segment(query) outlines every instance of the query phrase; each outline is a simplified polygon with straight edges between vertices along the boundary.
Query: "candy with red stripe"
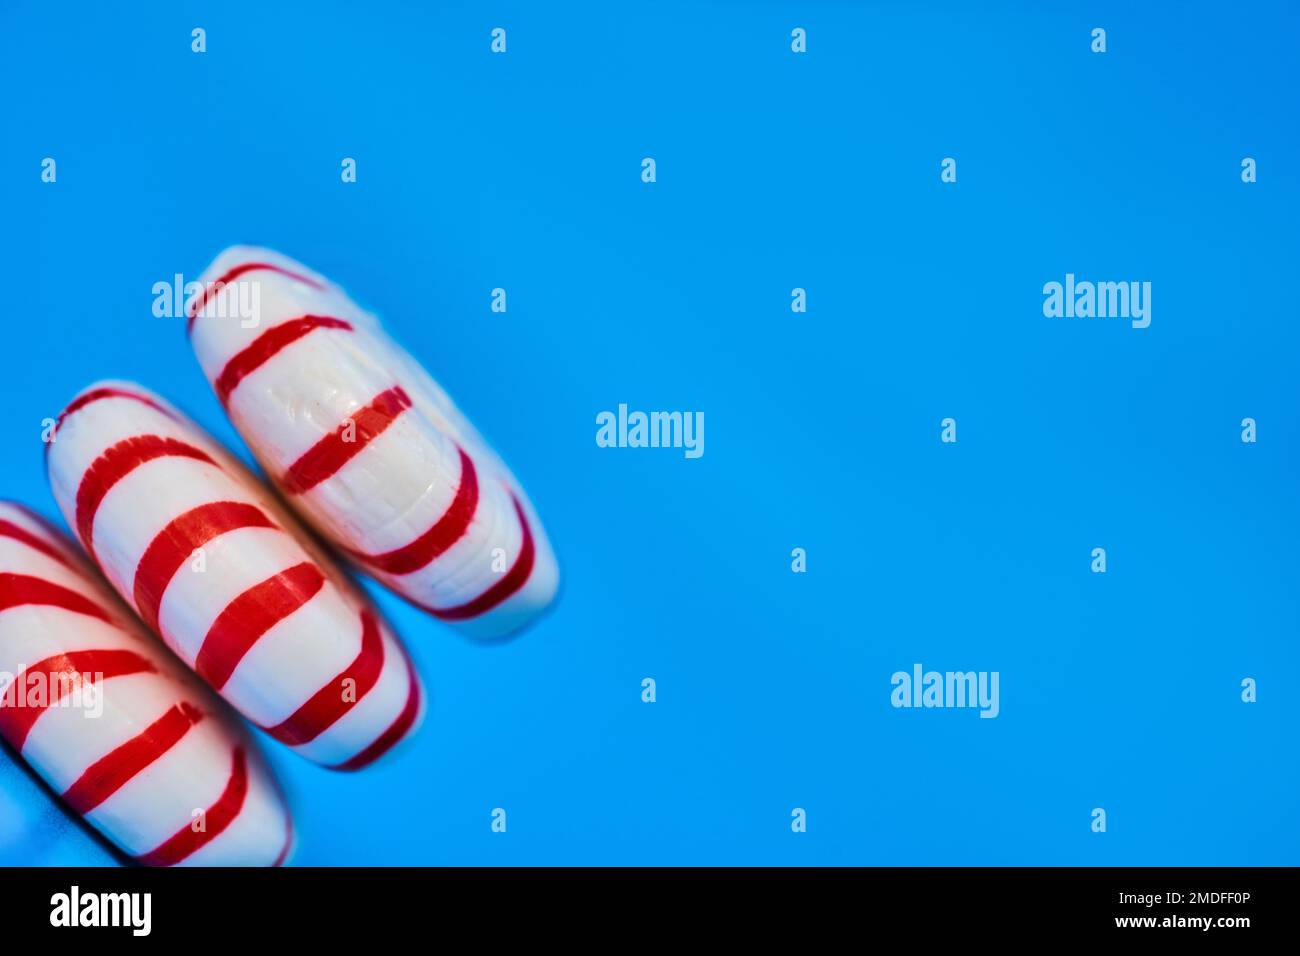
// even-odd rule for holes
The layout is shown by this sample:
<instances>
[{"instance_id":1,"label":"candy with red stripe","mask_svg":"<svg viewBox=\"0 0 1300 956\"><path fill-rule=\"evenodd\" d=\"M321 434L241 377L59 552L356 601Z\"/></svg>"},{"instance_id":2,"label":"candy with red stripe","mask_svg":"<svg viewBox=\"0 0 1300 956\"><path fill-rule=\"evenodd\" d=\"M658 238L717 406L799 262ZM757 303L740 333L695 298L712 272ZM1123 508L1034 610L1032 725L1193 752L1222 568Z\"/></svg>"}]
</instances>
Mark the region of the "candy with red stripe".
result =
<instances>
[{"instance_id":1,"label":"candy with red stripe","mask_svg":"<svg viewBox=\"0 0 1300 956\"><path fill-rule=\"evenodd\" d=\"M117 590L182 659L251 721L314 762L354 770L376 759L414 728L422 713L422 690L404 650L374 609L265 488L222 447L161 398L127 382L94 385L74 400L59 421L46 457L56 500L87 550Z\"/></svg>"},{"instance_id":2,"label":"candy with red stripe","mask_svg":"<svg viewBox=\"0 0 1300 956\"><path fill-rule=\"evenodd\" d=\"M117 599L65 540L36 515L17 505L0 501L0 702L0 736L78 813L130 856L150 865L273 865L285 859L292 840L292 828L281 794L252 742L225 705L190 675Z\"/></svg>"},{"instance_id":3,"label":"candy with red stripe","mask_svg":"<svg viewBox=\"0 0 1300 956\"><path fill-rule=\"evenodd\" d=\"M292 260L268 250L240 247L225 250L203 275L204 290L190 301L188 319L193 349L237 429L296 510L369 573L412 602L476 635L497 636L522 626L550 603L559 583L555 557L533 507L512 474L427 373L384 334L376 319L356 306L340 289ZM242 306L256 303L255 314L239 314ZM255 282L256 296L238 286Z\"/></svg>"}]
</instances>

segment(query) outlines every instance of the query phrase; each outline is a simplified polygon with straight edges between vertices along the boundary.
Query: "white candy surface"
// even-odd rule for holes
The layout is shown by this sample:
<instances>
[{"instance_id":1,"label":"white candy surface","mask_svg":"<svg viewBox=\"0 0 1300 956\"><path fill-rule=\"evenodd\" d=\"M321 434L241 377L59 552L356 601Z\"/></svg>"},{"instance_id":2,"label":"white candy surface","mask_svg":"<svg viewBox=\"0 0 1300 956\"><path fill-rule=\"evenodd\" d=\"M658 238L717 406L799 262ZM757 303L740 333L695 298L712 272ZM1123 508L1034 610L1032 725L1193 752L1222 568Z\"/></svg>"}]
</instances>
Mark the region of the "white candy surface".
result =
<instances>
[{"instance_id":1,"label":"white candy surface","mask_svg":"<svg viewBox=\"0 0 1300 956\"><path fill-rule=\"evenodd\" d=\"M0 734L64 801L127 854L148 865L274 865L283 861L292 844L292 826L284 802L255 745L220 700L193 678L102 583L63 537L23 507L0 501L0 671L13 678L0 697Z\"/></svg>"},{"instance_id":2,"label":"white candy surface","mask_svg":"<svg viewBox=\"0 0 1300 956\"><path fill-rule=\"evenodd\" d=\"M537 514L519 484L432 378L382 332L376 319L355 305L341 290L291 259L265 249L234 247L223 252L201 277L206 290L190 301L191 341L203 370L259 463L301 515L371 574L418 606L476 636L494 637L520 628L549 604L558 587L558 566ZM256 315L240 317L241 305L257 304Z\"/></svg>"},{"instance_id":3,"label":"white candy surface","mask_svg":"<svg viewBox=\"0 0 1300 956\"><path fill-rule=\"evenodd\" d=\"M250 720L310 760L338 769L356 769L375 760L419 724L423 695L413 667L379 615L258 482L217 443L157 396L131 383L100 383L84 391L63 413L48 449L49 478L61 510L109 581L180 658Z\"/></svg>"}]
</instances>

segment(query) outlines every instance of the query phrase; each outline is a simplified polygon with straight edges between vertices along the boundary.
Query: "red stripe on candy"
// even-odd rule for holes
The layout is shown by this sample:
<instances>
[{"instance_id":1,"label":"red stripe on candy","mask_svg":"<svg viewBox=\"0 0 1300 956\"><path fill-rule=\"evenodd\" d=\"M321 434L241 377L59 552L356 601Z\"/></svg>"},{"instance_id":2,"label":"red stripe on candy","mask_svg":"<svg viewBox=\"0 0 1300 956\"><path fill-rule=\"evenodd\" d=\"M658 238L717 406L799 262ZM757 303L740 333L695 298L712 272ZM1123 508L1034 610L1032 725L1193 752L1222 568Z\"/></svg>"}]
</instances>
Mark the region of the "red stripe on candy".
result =
<instances>
[{"instance_id":1,"label":"red stripe on candy","mask_svg":"<svg viewBox=\"0 0 1300 956\"><path fill-rule=\"evenodd\" d=\"M45 688L71 688L77 680L85 687L87 677L106 679L140 673L152 673L157 670L150 661L135 652L123 650L87 650L55 655L27 668L17 676L4 695L4 706L0 707L0 734L17 750L21 751L30 730L40 716L60 699L50 700L48 692L40 704L32 704L29 698L19 701L19 692L30 687L30 677L37 674Z\"/></svg>"},{"instance_id":2,"label":"red stripe on candy","mask_svg":"<svg viewBox=\"0 0 1300 956\"><path fill-rule=\"evenodd\" d=\"M38 536L14 523L4 519L0 519L0 537L6 537L14 539L70 568L72 564L67 557L51 544Z\"/></svg>"},{"instance_id":3,"label":"red stripe on candy","mask_svg":"<svg viewBox=\"0 0 1300 956\"><path fill-rule=\"evenodd\" d=\"M394 387L380 394L367 406L359 410L332 433L324 437L294 462L282 480L286 491L291 494L302 494L331 477L381 433L406 409L411 407L411 399L401 387Z\"/></svg>"},{"instance_id":4,"label":"red stripe on candy","mask_svg":"<svg viewBox=\"0 0 1300 956\"><path fill-rule=\"evenodd\" d=\"M421 693L417 676L409 657L403 657L409 674L407 700L402 710L392 724L370 745L360 753L340 764L334 765L332 769L344 771L352 771L362 769L380 758L405 736L412 726L419 712Z\"/></svg>"},{"instance_id":5,"label":"red stripe on candy","mask_svg":"<svg viewBox=\"0 0 1300 956\"><path fill-rule=\"evenodd\" d=\"M107 610L78 592L38 577L12 573L0 573L0 611L23 605L42 605L59 607L73 612L93 616L111 624L111 618Z\"/></svg>"},{"instance_id":6,"label":"red stripe on candy","mask_svg":"<svg viewBox=\"0 0 1300 956\"><path fill-rule=\"evenodd\" d=\"M367 555L349 550L352 557L379 570L396 575L410 574L424 567L445 552L464 536L476 512L479 496L476 470L471 459L463 450L458 449L460 454L461 478L456 495L444 514L421 536L403 547L379 555Z\"/></svg>"},{"instance_id":7,"label":"red stripe on candy","mask_svg":"<svg viewBox=\"0 0 1300 956\"><path fill-rule=\"evenodd\" d=\"M93 556L93 529L95 515L104 498L114 485L136 468L149 461L163 457L185 457L216 465L215 461L205 452L180 440L153 435L143 435L124 439L104 451L89 467L79 485L76 498L76 520L77 530L89 553Z\"/></svg>"},{"instance_id":8,"label":"red stripe on candy","mask_svg":"<svg viewBox=\"0 0 1300 956\"><path fill-rule=\"evenodd\" d=\"M265 331L244 349L230 359L214 382L214 387L223 406L227 404L230 395L242 380L289 345L319 328L327 328L351 331L353 326L343 320L324 316L306 315L280 324Z\"/></svg>"},{"instance_id":9,"label":"red stripe on candy","mask_svg":"<svg viewBox=\"0 0 1300 956\"><path fill-rule=\"evenodd\" d=\"M171 708L160 718L136 736L122 744L94 763L64 792L63 798L77 813L85 815L105 801L142 771L153 763L180 741L192 727L202 719L203 713L191 704L183 702Z\"/></svg>"},{"instance_id":10,"label":"red stripe on candy","mask_svg":"<svg viewBox=\"0 0 1300 956\"><path fill-rule=\"evenodd\" d=\"M276 528L270 519L255 505L231 501L217 501L196 507L174 519L150 543L136 568L133 591L136 608L149 627L157 630L160 605L167 587L183 563L198 549L217 537L230 531L248 527Z\"/></svg>"},{"instance_id":11,"label":"red stripe on candy","mask_svg":"<svg viewBox=\"0 0 1300 956\"><path fill-rule=\"evenodd\" d=\"M93 402L110 398L124 398L133 400L151 407L169 417L175 419L174 413L149 396L114 387L101 387L89 391L74 399L60 415L56 422L54 431L57 432L66 418Z\"/></svg>"},{"instance_id":12,"label":"red stripe on candy","mask_svg":"<svg viewBox=\"0 0 1300 956\"><path fill-rule=\"evenodd\" d=\"M379 624L372 612L365 610L361 611L362 630L361 650L349 666L319 690L289 718L278 725L266 729L271 736L291 746L305 744L316 738L341 718L374 687L382 671L384 660L384 648ZM352 699L346 701L343 683L346 679L353 682L349 695Z\"/></svg>"},{"instance_id":13,"label":"red stripe on candy","mask_svg":"<svg viewBox=\"0 0 1300 956\"><path fill-rule=\"evenodd\" d=\"M155 849L136 858L141 864L152 866L172 866L181 862L222 833L238 815L243 806L248 788L247 762L244 750L240 747L234 750L231 771L226 788L218 799L203 813L204 829L196 831L193 824L184 827Z\"/></svg>"},{"instance_id":14,"label":"red stripe on candy","mask_svg":"<svg viewBox=\"0 0 1300 956\"><path fill-rule=\"evenodd\" d=\"M233 267L215 281L205 284L204 289L187 305L187 332L191 330L195 319L207 304L210 299L239 277L253 271L270 271L304 283L319 290L324 288L321 284L308 277L269 263L251 262Z\"/></svg>"},{"instance_id":15,"label":"red stripe on candy","mask_svg":"<svg viewBox=\"0 0 1300 956\"><path fill-rule=\"evenodd\" d=\"M522 588L531 574L535 560L535 544L529 523L517 498L512 493L512 500L521 526L523 537L520 552L514 564L504 576L476 598L460 606L444 609L439 609L421 605L427 611L442 620L464 620L478 616L496 607Z\"/></svg>"},{"instance_id":16,"label":"red stripe on candy","mask_svg":"<svg viewBox=\"0 0 1300 956\"><path fill-rule=\"evenodd\" d=\"M268 630L307 603L320 591L324 583L324 577L318 568L310 562L303 562L254 585L234 599L224 608L207 633L197 655L194 669L218 692L223 688L244 656Z\"/></svg>"}]
</instances>

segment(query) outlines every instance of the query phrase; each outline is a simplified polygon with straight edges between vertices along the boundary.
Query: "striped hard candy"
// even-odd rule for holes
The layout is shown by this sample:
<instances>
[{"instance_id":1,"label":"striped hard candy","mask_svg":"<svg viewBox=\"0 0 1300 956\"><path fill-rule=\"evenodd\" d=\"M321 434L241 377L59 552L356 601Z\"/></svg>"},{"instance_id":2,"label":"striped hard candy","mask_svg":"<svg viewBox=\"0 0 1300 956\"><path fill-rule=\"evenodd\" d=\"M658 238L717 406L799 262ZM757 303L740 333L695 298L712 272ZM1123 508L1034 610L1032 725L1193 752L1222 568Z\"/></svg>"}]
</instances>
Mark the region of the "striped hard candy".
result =
<instances>
[{"instance_id":1,"label":"striped hard candy","mask_svg":"<svg viewBox=\"0 0 1300 956\"><path fill-rule=\"evenodd\" d=\"M294 261L269 250L237 246L222 253L205 272L187 310L192 344L204 371L236 427L264 469L299 513L365 570L416 605L476 636L498 636L519 628L549 604L559 584L556 560L536 513L518 482L430 376L383 333L376 319L358 307L338 288Z\"/></svg>"},{"instance_id":2,"label":"striped hard candy","mask_svg":"<svg viewBox=\"0 0 1300 956\"><path fill-rule=\"evenodd\" d=\"M375 760L411 731L421 717L423 696L415 670L380 616L255 478L214 440L157 396L134 384L109 382L92 386L74 399L59 418L47 450L50 482L63 514L112 585L185 662L247 718L312 761L340 769L357 769Z\"/></svg>"},{"instance_id":3,"label":"striped hard candy","mask_svg":"<svg viewBox=\"0 0 1300 956\"><path fill-rule=\"evenodd\" d=\"M5 686L0 698L0 736L77 812L127 854L148 865L271 865L284 861L292 840L291 822L277 786L240 723L116 598L64 537L23 507L0 501L0 672Z\"/></svg>"}]
</instances>

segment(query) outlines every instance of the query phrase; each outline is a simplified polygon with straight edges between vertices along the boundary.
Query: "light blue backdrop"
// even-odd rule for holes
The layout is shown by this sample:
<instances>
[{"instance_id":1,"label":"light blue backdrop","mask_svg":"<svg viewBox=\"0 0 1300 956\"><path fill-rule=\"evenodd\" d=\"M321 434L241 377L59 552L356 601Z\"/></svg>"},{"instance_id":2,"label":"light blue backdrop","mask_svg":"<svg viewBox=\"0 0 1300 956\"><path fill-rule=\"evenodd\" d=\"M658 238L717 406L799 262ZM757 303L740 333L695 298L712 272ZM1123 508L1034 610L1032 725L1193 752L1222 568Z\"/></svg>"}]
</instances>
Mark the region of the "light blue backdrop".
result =
<instances>
[{"instance_id":1,"label":"light blue backdrop","mask_svg":"<svg viewBox=\"0 0 1300 956\"><path fill-rule=\"evenodd\" d=\"M420 357L510 461L538 505L563 561L564 592L554 613L516 642L479 647L386 595L381 598L434 695L421 735L390 762L353 776L324 772L268 744L295 807L302 864L1297 864L1300 845L1297 348L1297 8L1291 4L959 3L352 4L160 3L91 6L9 1L0 17L4 314L2 494L56 514L41 466L40 424L93 378L130 377L165 394L243 452L190 353L179 321L152 317L153 283L198 272L233 242L270 244L340 281ZM0 773L0 863L107 859L10 767ZM1001 715L891 709L889 675L914 665L1001 672ZM595 414L618 406L705 412L706 454L596 448ZM1152 325L1044 318L1042 285L1065 276L1153 283ZM489 311L491 288L508 289L508 314ZM507 54L489 52L491 28L507 29ZM958 183L940 183L942 158L958 159ZM1107 548L1107 574L1089 572L1092 548ZM1240 182L1244 156L1258 160L1259 183ZM492 808L507 808L508 833L490 832ZM792 288L808 289L808 313L790 311ZM1258 420L1258 443L1240 442L1242 418ZM1090 832L1092 808L1108 810L1108 833ZM960 441L941 444L939 422L951 415ZM1107 29L1108 52L1090 53L1092 28ZM191 53L191 28L207 29L207 53ZM807 29L808 53L791 53L792 28ZM1239 700L1244 677L1258 680L1258 703ZM358 182L340 182L342 158L357 160ZM658 182L641 183L642 158L656 158ZM807 549L808 572L791 573L793 547ZM42 158L57 160L57 183L40 182ZM657 680L658 702L641 703L642 678ZM807 833L790 831L793 807L807 810Z\"/></svg>"}]
</instances>

